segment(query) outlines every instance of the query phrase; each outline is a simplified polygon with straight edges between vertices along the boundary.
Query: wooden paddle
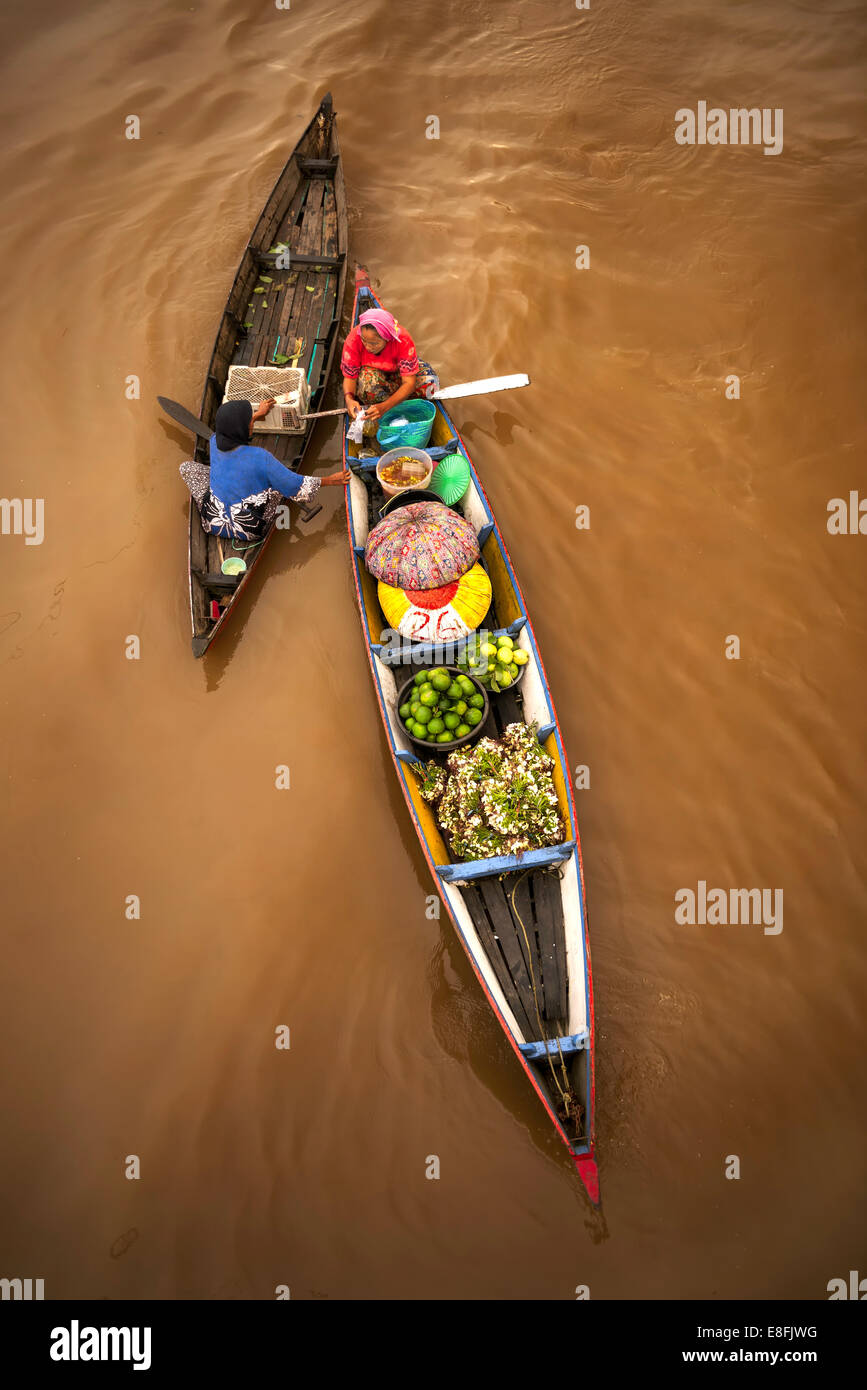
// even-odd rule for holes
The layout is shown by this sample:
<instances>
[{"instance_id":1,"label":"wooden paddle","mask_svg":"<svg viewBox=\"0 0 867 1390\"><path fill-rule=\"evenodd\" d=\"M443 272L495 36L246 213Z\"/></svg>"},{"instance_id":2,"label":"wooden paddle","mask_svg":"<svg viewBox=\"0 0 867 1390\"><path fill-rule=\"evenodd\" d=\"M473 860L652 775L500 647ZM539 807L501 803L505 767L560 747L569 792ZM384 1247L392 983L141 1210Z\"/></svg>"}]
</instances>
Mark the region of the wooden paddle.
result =
<instances>
[{"instance_id":1,"label":"wooden paddle","mask_svg":"<svg viewBox=\"0 0 867 1390\"><path fill-rule=\"evenodd\" d=\"M522 387L530 385L530 377L525 374L515 374L507 376L478 380L443 388L433 393L429 399L440 400L460 398L485 393ZM294 412L293 428L296 420L300 426L304 421L348 413L345 407L302 416Z\"/></svg>"},{"instance_id":2,"label":"wooden paddle","mask_svg":"<svg viewBox=\"0 0 867 1390\"><path fill-rule=\"evenodd\" d=\"M180 404L167 398L158 395L157 400L164 412L177 423L203 439L209 439L214 431L191 412ZM322 510L321 502L312 507L302 504L298 504L302 521L308 522Z\"/></svg>"}]
</instances>

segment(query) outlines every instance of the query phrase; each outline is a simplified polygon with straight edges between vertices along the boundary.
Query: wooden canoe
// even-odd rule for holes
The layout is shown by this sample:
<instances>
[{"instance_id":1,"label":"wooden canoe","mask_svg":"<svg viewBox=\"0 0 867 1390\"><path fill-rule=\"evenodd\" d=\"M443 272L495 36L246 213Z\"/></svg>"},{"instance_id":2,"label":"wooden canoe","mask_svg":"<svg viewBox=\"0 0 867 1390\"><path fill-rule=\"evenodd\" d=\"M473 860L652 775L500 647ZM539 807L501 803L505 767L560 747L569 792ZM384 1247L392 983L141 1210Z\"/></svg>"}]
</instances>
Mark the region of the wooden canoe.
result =
<instances>
[{"instance_id":1,"label":"wooden canoe","mask_svg":"<svg viewBox=\"0 0 867 1390\"><path fill-rule=\"evenodd\" d=\"M336 349L345 285L348 232L345 195L335 113L328 93L296 145L267 202L244 251L215 339L204 387L199 419L212 428L232 364L266 366L276 351L289 356L301 338L300 354L290 363L304 369L311 392L309 413L319 410ZM276 527L276 522L259 544L240 552L248 568L239 578L223 575L220 540L203 532L197 508L191 500L189 523L189 584L193 655L201 658L224 627ZM271 452L292 471L299 471L316 422L311 420L303 434L255 433L253 442ZM283 242L289 247L289 270L278 270L268 249ZM208 440L198 439L194 458L209 466ZM264 294L253 294L261 274L272 277ZM236 553L230 541L221 542L225 556Z\"/></svg>"},{"instance_id":2,"label":"wooden canoe","mask_svg":"<svg viewBox=\"0 0 867 1390\"><path fill-rule=\"evenodd\" d=\"M458 508L477 531L482 562L492 582L493 602L483 626L498 633L507 632L530 656L519 686L491 697L491 713L483 729L496 738L512 722L538 723L538 738L554 763L554 779L565 836L562 844L516 856L453 863L430 806L422 798L410 764L418 759L395 707L397 689L420 666L402 664L409 656L431 667L451 658L415 642L399 653L392 638L381 640L389 628L378 603L376 583L364 565L364 545L385 500L376 480L375 463L358 458L361 447L349 441L344 430L344 461L353 473L346 490L347 525L360 617L376 694L396 774L437 889L484 992L525 1073L575 1163L591 1201L600 1201L594 1137L594 1028L588 928L581 853L568 760L533 628L506 548L465 444L440 401L428 450L435 457L459 451L468 459L471 483ZM366 308L380 307L364 268L357 266L353 323ZM566 1117L570 1108L578 1123Z\"/></svg>"}]
</instances>

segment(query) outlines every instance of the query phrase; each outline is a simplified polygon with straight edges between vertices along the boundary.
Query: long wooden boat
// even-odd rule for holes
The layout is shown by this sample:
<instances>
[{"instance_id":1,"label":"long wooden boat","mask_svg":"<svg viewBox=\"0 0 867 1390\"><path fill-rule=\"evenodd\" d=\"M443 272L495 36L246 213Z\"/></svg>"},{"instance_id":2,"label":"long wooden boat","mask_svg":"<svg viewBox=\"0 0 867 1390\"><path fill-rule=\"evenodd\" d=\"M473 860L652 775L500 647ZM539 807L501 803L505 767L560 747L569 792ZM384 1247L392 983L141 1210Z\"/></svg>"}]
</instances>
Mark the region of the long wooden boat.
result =
<instances>
[{"instance_id":1,"label":"long wooden boat","mask_svg":"<svg viewBox=\"0 0 867 1390\"><path fill-rule=\"evenodd\" d=\"M600 1201L594 1137L594 1028L588 928L581 852L567 756L533 628L509 555L464 442L439 400L428 451L436 457L460 451L472 470L469 489L457 508L477 531L483 564L492 582L493 604L482 626L499 634L506 631L529 656L520 685L493 697L485 732L497 737L510 722L537 723L539 740L554 763L554 780L566 839L552 848L528 851L523 856L453 862L430 805L422 797L411 764L418 759L398 716L396 697L399 686L420 667L403 665L410 652L381 637L389 628L378 603L377 584L363 564L365 541L386 500L375 477L375 461L358 457L362 447L344 438L344 465L353 472L346 489L347 527L361 621L377 698L394 767L437 889L481 985L519 1063L575 1163L591 1201ZM366 270L357 266L352 325L367 308L382 307L372 292ZM432 666L449 659L441 650L412 643L412 660Z\"/></svg>"},{"instance_id":2,"label":"long wooden boat","mask_svg":"<svg viewBox=\"0 0 867 1390\"><path fill-rule=\"evenodd\" d=\"M215 340L202 395L200 420L212 428L232 364L265 367L275 355L288 356L301 338L300 352L290 362L305 371L310 390L309 413L319 409L332 366L345 287L348 228L344 185L335 113L328 93L293 150L245 247ZM191 502L189 522L189 584L193 656L201 657L225 626L274 531L274 525L260 543L243 551L246 571L238 577L223 575L219 539L204 533L195 504ZM255 433L254 440L294 471L299 471L316 422L310 421L302 434ZM208 440L198 439L194 458L209 466ZM288 249L289 269L283 271L272 248L283 243ZM253 293L261 274L271 277L265 293Z\"/></svg>"}]
</instances>

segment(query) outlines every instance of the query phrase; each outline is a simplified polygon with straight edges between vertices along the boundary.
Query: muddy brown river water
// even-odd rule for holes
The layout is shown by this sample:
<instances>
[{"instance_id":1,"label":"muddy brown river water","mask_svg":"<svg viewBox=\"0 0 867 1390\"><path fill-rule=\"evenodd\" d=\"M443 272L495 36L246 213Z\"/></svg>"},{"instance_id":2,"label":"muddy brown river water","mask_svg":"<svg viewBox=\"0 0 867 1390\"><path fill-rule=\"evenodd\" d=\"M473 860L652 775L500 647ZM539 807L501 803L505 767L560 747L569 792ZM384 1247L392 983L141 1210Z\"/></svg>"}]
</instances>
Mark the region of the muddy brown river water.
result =
<instances>
[{"instance_id":1,"label":"muddy brown river water","mask_svg":"<svg viewBox=\"0 0 867 1390\"><path fill-rule=\"evenodd\" d=\"M270 1298L281 1283L297 1298L567 1298L583 1283L595 1298L825 1298L828 1280L864 1265L865 755L864 686L867 535L829 533L829 501L867 495L864 460L864 9L841 0L593 2L361 3L66 4L37 0L0 14L3 220L3 498L44 499L44 535L0 535L3 883L0 1275L44 1277L47 1298ZM456 402L455 411L524 586L572 763L589 768L590 787L576 792L586 873L597 1018L598 1153L604 1206L596 1213L505 1042L447 920L425 915L430 878L392 774L359 629L339 489L310 527L277 536L256 574L254 594L203 663L189 656L185 491L176 472L190 442L155 406L157 392L197 408L213 336L244 242L296 138L329 88L335 98L351 213L351 252L447 383L526 370L529 390ZM782 890L781 928L677 923L674 894L697 886ZM677 142L677 111L781 110L782 145ZM339 424L322 421L306 464L330 472L339 458ZM123 137L128 114L141 117L141 139ZM291 1028L290 1050L273 1047L278 1025ZM277 765L290 766L290 790L275 789ZM429 1154L440 1156L440 1181L424 1178Z\"/></svg>"}]
</instances>

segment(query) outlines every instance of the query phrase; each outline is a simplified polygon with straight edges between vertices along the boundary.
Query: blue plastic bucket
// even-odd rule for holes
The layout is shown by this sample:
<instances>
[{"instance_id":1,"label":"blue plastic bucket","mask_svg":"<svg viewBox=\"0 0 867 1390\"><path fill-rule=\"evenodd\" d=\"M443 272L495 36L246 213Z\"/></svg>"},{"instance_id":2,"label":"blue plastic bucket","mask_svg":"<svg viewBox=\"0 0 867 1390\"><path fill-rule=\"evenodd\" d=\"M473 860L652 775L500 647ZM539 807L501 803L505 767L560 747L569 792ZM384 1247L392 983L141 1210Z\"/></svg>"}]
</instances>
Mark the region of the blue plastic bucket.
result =
<instances>
[{"instance_id":1,"label":"blue plastic bucket","mask_svg":"<svg viewBox=\"0 0 867 1390\"><path fill-rule=\"evenodd\" d=\"M424 449L429 441L437 408L435 402L419 399L411 399L389 411L383 416L376 436L380 445L386 450L404 446ZM405 419L408 423L397 428L388 423L393 419Z\"/></svg>"}]
</instances>

